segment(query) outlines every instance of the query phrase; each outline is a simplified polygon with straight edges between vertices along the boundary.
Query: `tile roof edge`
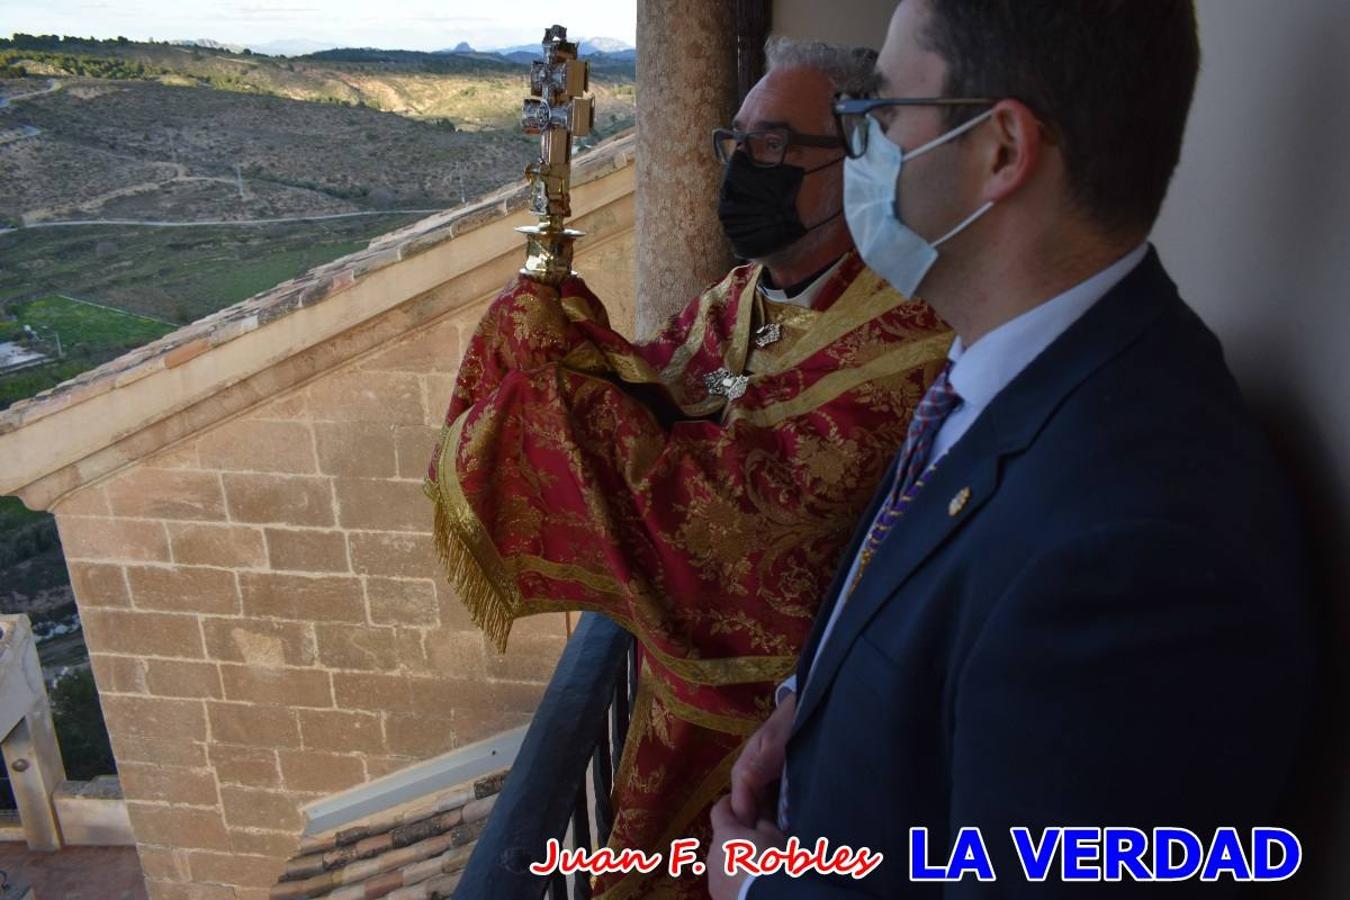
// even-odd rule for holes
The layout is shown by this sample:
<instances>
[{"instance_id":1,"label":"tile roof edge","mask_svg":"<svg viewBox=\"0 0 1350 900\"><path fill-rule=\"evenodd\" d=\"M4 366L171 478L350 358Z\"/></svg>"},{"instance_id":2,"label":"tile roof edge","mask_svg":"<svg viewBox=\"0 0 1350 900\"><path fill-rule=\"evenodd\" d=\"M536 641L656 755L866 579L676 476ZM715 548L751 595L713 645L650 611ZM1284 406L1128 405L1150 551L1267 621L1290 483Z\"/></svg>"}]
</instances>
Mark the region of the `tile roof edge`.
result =
<instances>
[{"instance_id":1,"label":"tile roof edge","mask_svg":"<svg viewBox=\"0 0 1350 900\"><path fill-rule=\"evenodd\" d=\"M392 811L401 809L417 815L416 803L445 792L473 785L511 767L528 728L522 726L431 759L422 761L352 788L312 802L301 809L307 823L301 838L300 850L320 846L341 833L379 822Z\"/></svg>"}]
</instances>

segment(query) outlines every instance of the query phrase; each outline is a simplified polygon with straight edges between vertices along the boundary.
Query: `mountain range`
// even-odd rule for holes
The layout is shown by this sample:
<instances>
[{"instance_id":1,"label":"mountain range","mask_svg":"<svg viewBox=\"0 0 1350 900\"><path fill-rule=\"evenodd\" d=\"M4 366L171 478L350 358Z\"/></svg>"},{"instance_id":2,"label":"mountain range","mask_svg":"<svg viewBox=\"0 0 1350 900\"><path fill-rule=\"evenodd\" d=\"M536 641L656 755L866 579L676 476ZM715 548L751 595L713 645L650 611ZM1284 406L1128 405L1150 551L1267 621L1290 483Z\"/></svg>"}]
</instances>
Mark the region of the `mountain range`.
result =
<instances>
[{"instance_id":1,"label":"mountain range","mask_svg":"<svg viewBox=\"0 0 1350 900\"><path fill-rule=\"evenodd\" d=\"M599 53L615 55L634 52L635 48L631 45L619 39L603 37L589 38L582 37L576 40L579 46L579 52L583 55L589 55ZM490 48L485 51L507 56L514 53L528 52L537 56L540 50L540 43L533 43L506 47Z\"/></svg>"},{"instance_id":2,"label":"mountain range","mask_svg":"<svg viewBox=\"0 0 1350 900\"><path fill-rule=\"evenodd\" d=\"M241 53L246 49L251 52L274 56L296 57L329 50L340 49L342 45L305 39L283 39L260 43L239 44L225 43L209 39L174 40L175 44ZM540 43L481 49L477 49L462 40L452 48L432 51L437 54L470 54L478 56L495 56L518 63L528 63L541 56ZM601 55L616 61L636 59L636 51L633 46L619 39L604 37L578 39L579 51L582 56Z\"/></svg>"}]
</instances>

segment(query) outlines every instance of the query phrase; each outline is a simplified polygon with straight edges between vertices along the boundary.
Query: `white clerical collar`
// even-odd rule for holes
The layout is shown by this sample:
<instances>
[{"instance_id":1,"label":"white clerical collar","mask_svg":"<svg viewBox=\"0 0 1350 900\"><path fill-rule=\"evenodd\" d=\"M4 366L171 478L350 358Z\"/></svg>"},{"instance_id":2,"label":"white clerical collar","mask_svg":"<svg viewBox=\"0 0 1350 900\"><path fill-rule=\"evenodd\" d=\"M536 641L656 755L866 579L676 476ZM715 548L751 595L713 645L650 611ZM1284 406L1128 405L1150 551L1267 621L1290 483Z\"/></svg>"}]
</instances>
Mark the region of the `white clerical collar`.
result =
<instances>
[{"instance_id":1,"label":"white clerical collar","mask_svg":"<svg viewBox=\"0 0 1350 900\"><path fill-rule=\"evenodd\" d=\"M1074 322L1129 274L1147 256L1148 244L1144 242L1121 259L1060 295L1002 324L966 348L957 336L948 354L953 364L949 374L949 381L966 406L980 411Z\"/></svg>"},{"instance_id":2,"label":"white clerical collar","mask_svg":"<svg viewBox=\"0 0 1350 900\"><path fill-rule=\"evenodd\" d=\"M792 297L788 297L783 289L765 287L762 275L757 288L762 296L768 301L787 304L807 309L813 309L815 299L831 275L839 268L847 254L844 254L832 265L817 277L804 289Z\"/></svg>"}]
</instances>

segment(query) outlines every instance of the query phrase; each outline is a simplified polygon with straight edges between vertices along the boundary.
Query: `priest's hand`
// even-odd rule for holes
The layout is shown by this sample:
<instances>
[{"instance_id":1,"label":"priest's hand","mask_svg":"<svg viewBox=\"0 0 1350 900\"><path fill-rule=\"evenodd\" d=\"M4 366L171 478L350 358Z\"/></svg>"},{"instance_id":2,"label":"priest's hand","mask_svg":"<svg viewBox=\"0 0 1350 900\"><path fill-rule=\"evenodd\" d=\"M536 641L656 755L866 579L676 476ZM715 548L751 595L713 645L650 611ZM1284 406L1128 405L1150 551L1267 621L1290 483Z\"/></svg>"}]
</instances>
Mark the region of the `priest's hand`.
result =
<instances>
[{"instance_id":1,"label":"priest's hand","mask_svg":"<svg viewBox=\"0 0 1350 900\"><path fill-rule=\"evenodd\" d=\"M711 810L713 833L706 862L709 893L713 900L738 900L744 881L750 875L743 870L728 875L725 870L726 853L723 846L726 841L738 840L752 842L756 848L754 856L757 860L764 850L771 847L782 847L786 838L768 819L761 819L752 826L744 826L732 810L730 797L722 797Z\"/></svg>"},{"instance_id":2,"label":"priest's hand","mask_svg":"<svg viewBox=\"0 0 1350 900\"><path fill-rule=\"evenodd\" d=\"M540 299L555 300L561 295L559 287L536 279L521 272L517 272L511 278L501 292L499 297L511 297L532 296Z\"/></svg>"},{"instance_id":3,"label":"priest's hand","mask_svg":"<svg viewBox=\"0 0 1350 900\"><path fill-rule=\"evenodd\" d=\"M775 785L780 779L785 759L785 750L795 714L796 693L785 693L774 712L764 724L751 735L732 769L729 811L742 826L753 829L760 818L776 821Z\"/></svg>"},{"instance_id":4,"label":"priest's hand","mask_svg":"<svg viewBox=\"0 0 1350 900\"><path fill-rule=\"evenodd\" d=\"M581 275L573 272L556 284L538 280L522 272L516 272L501 291L501 296L527 294L537 298L554 301L566 297L582 297L599 302Z\"/></svg>"}]
</instances>

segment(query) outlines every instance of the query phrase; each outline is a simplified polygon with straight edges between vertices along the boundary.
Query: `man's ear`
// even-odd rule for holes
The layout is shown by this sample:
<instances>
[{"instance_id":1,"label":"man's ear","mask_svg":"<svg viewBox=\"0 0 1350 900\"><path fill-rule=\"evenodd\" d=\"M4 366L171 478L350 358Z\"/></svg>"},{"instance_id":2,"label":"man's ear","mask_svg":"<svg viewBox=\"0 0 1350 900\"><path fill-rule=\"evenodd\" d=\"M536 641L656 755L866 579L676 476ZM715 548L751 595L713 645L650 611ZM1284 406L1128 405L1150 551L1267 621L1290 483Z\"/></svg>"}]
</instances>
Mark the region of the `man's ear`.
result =
<instances>
[{"instance_id":1,"label":"man's ear","mask_svg":"<svg viewBox=\"0 0 1350 900\"><path fill-rule=\"evenodd\" d=\"M996 104L986 131L985 184L983 197L985 201L1002 202L1022 188L1035 174L1046 144L1046 133L1042 124L1025 104L1013 99L1004 99Z\"/></svg>"}]
</instances>

